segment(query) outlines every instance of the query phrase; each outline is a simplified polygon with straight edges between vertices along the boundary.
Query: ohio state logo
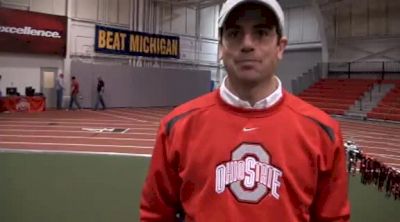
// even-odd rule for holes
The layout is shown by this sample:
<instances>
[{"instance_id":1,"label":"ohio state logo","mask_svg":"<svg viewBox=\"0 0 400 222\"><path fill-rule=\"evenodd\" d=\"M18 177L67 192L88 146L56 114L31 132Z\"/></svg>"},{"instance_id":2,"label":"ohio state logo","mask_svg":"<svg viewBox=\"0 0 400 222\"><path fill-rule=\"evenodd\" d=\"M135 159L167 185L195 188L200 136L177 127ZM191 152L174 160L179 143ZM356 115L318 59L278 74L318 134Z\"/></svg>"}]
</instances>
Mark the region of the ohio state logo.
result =
<instances>
[{"instance_id":1,"label":"ohio state logo","mask_svg":"<svg viewBox=\"0 0 400 222\"><path fill-rule=\"evenodd\" d=\"M270 164L270 155L263 148L260 144L254 144L242 143L231 155L232 160L221 164L216 167L215 184L215 189L216 193L221 194L228 188L239 202L257 203L263 199L269 192L274 199L279 199L279 189L281 185L281 178L283 175L282 171L271 165Z\"/></svg>"},{"instance_id":2,"label":"ohio state logo","mask_svg":"<svg viewBox=\"0 0 400 222\"><path fill-rule=\"evenodd\" d=\"M16 107L15 107L17 111L21 112L24 111L28 111L30 110L30 106L29 102L25 99L22 98L16 105Z\"/></svg>"}]
</instances>

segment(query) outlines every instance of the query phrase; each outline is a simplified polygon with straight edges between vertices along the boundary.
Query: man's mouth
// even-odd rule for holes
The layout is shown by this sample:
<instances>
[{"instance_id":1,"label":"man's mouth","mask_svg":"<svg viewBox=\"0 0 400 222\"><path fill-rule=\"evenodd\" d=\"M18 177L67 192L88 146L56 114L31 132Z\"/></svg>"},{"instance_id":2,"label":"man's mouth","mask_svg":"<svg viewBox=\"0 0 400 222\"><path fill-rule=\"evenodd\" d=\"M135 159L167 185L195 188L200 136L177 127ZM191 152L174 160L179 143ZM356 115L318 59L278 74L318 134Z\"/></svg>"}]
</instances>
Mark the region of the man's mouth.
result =
<instances>
[{"instance_id":1,"label":"man's mouth","mask_svg":"<svg viewBox=\"0 0 400 222\"><path fill-rule=\"evenodd\" d=\"M243 69L251 69L255 67L259 62L259 60L249 59L245 59L247 60L239 60L237 61L237 65Z\"/></svg>"},{"instance_id":2,"label":"man's mouth","mask_svg":"<svg viewBox=\"0 0 400 222\"><path fill-rule=\"evenodd\" d=\"M255 59L241 59L236 61L238 62L236 63L245 63L250 62L248 63L253 62L259 62L259 60Z\"/></svg>"}]
</instances>

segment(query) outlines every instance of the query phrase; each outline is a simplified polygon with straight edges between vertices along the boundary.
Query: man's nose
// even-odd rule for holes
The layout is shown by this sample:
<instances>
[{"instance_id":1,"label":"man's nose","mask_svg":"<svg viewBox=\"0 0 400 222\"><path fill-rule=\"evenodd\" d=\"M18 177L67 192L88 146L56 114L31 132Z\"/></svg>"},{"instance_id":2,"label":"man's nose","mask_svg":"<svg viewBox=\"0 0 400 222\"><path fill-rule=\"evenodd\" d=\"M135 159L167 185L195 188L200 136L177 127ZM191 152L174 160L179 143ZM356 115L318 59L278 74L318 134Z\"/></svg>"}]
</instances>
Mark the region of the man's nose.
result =
<instances>
[{"instance_id":1,"label":"man's nose","mask_svg":"<svg viewBox=\"0 0 400 222\"><path fill-rule=\"evenodd\" d=\"M254 40L251 34L247 33L245 34L244 35L242 41L242 52L249 52L254 50Z\"/></svg>"}]
</instances>

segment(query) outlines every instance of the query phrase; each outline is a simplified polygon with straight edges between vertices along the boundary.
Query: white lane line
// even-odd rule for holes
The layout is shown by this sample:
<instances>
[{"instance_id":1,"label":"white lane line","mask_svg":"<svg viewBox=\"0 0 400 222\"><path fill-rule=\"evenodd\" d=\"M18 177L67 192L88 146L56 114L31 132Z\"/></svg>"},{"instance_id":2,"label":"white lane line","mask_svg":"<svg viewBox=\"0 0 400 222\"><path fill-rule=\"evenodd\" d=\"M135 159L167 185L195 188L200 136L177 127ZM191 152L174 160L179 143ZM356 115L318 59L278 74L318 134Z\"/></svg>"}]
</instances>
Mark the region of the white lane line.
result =
<instances>
[{"instance_id":1,"label":"white lane line","mask_svg":"<svg viewBox=\"0 0 400 222\"><path fill-rule=\"evenodd\" d=\"M49 130L35 129L34 130L28 129L1 129L0 127L0 132L19 132L22 134L25 132L46 132L65 133L83 133L98 134L89 131L75 130L57 130L53 129ZM157 134L155 133L149 133L129 132L127 131L131 129L129 128L122 134L131 135L147 135L154 136ZM118 134L120 133L107 132L103 132L100 134Z\"/></svg>"},{"instance_id":2,"label":"white lane line","mask_svg":"<svg viewBox=\"0 0 400 222\"><path fill-rule=\"evenodd\" d=\"M100 152L80 151L65 151L49 150L45 150L25 149L18 149L4 148L0 148L0 153L22 153L26 154L29 153L50 154L63 154L92 155L101 155L120 156L141 157L145 157L147 158L153 156L150 154L142 154L128 153L108 152Z\"/></svg>"},{"instance_id":3,"label":"white lane line","mask_svg":"<svg viewBox=\"0 0 400 222\"><path fill-rule=\"evenodd\" d=\"M146 112L137 113L137 111L133 110L132 112L130 111L112 110L110 110L110 112L118 114L123 114L124 116L131 115L131 116L133 115L140 116L144 118L147 118L151 119L146 121L153 122L158 122L160 121L162 117L158 117L150 114L148 113L152 111Z\"/></svg>"},{"instance_id":4,"label":"white lane line","mask_svg":"<svg viewBox=\"0 0 400 222\"><path fill-rule=\"evenodd\" d=\"M117 126L127 126L138 126L136 125L145 126L153 126L158 124L137 124L131 122L127 123L128 122L122 123L113 123L95 122L97 123L89 122L78 121L74 122L56 121L48 121L50 120L42 121L21 121L3 120L0 122L5 123L13 123L16 125L24 125L43 124L47 125L50 124L55 124L78 125L83 125L81 124L90 125L98 125Z\"/></svg>"},{"instance_id":5,"label":"white lane line","mask_svg":"<svg viewBox=\"0 0 400 222\"><path fill-rule=\"evenodd\" d=\"M3 126L9 125L24 126L28 125L32 126L40 125L38 126L47 125L45 126L52 125L59 125L72 126L79 125L77 126L84 125L103 126L105 125L115 127L124 128L124 126L150 126L148 127L155 126L159 126L155 124L149 124L121 123L92 123L79 121L75 122L62 122L46 121L48 120L40 122L32 121L20 122L22 121L3 121L0 123L0 127Z\"/></svg>"},{"instance_id":6,"label":"white lane line","mask_svg":"<svg viewBox=\"0 0 400 222\"><path fill-rule=\"evenodd\" d=\"M398 124L376 124L365 122L340 122L340 125L343 126L355 127L366 126L377 128L389 128L400 129L400 124L396 123Z\"/></svg>"},{"instance_id":7,"label":"white lane line","mask_svg":"<svg viewBox=\"0 0 400 222\"><path fill-rule=\"evenodd\" d=\"M386 137L386 138L367 137L364 136L345 136L344 138L347 140L351 140L361 142L365 141L368 142L377 142L386 141L390 142L399 143L400 141L400 139Z\"/></svg>"},{"instance_id":8,"label":"white lane line","mask_svg":"<svg viewBox=\"0 0 400 222\"><path fill-rule=\"evenodd\" d=\"M42 122L63 121L70 122L83 121L98 122L102 123L107 122L111 122L115 123L116 122L125 123L127 122L123 120L107 119L103 119L95 118L97 119L77 118L34 118L16 117L11 117L3 118L5 117L0 117L0 120L9 120L21 122L24 121L33 121Z\"/></svg>"},{"instance_id":9,"label":"white lane line","mask_svg":"<svg viewBox=\"0 0 400 222\"><path fill-rule=\"evenodd\" d=\"M31 125L28 127L33 128L77 128L81 129L83 127L81 126L75 126L57 125ZM157 130L158 127L130 127L130 130ZM22 125L6 124L2 124L0 127L6 127L4 126L11 127L22 127L26 128L26 126ZM125 127L121 127L119 128L123 128Z\"/></svg>"},{"instance_id":10,"label":"white lane line","mask_svg":"<svg viewBox=\"0 0 400 222\"><path fill-rule=\"evenodd\" d=\"M360 145L360 148L363 149L370 149L379 150L383 150L387 151L392 152L400 153L400 149L396 148L385 148L372 146L368 146ZM360 143L355 143L358 144L362 144Z\"/></svg>"},{"instance_id":11,"label":"white lane line","mask_svg":"<svg viewBox=\"0 0 400 222\"><path fill-rule=\"evenodd\" d=\"M338 120L342 123L340 124L358 125L367 125L389 127L399 128L400 124L399 126L398 122L388 122L378 121L380 122L374 121L368 121L350 120L340 119L342 120Z\"/></svg>"},{"instance_id":12,"label":"white lane line","mask_svg":"<svg viewBox=\"0 0 400 222\"><path fill-rule=\"evenodd\" d=\"M373 147L375 146L376 147L390 148L394 148L400 150L400 148L397 144L399 144L400 142L400 140L395 140L387 141L391 144L395 144L395 145L388 146L384 145L376 145L377 142L386 141L384 140L376 140L376 141L368 139L360 138L351 138L348 140L352 140L353 141L357 144L361 144Z\"/></svg>"},{"instance_id":13,"label":"white lane line","mask_svg":"<svg viewBox=\"0 0 400 222\"><path fill-rule=\"evenodd\" d=\"M132 114L143 114L141 113L148 115L151 113L153 117L158 116L160 117L165 116L171 112L172 110L172 109L161 112L158 112L153 109L149 109L147 108L143 109L139 108L131 109L127 109L121 108L123 109L114 109L111 111L121 111L128 112Z\"/></svg>"},{"instance_id":14,"label":"white lane line","mask_svg":"<svg viewBox=\"0 0 400 222\"><path fill-rule=\"evenodd\" d=\"M369 141L363 140L358 140L357 142L360 144L365 144L382 147L388 146L389 147L398 147L399 142L385 142L377 141L367 140Z\"/></svg>"},{"instance_id":15,"label":"white lane line","mask_svg":"<svg viewBox=\"0 0 400 222\"><path fill-rule=\"evenodd\" d=\"M398 132L390 131L372 131L354 130L353 129L351 130L343 129L342 131L346 134L362 135L367 136L386 136L388 135L396 137L397 136L398 138Z\"/></svg>"},{"instance_id":16,"label":"white lane line","mask_svg":"<svg viewBox=\"0 0 400 222\"><path fill-rule=\"evenodd\" d=\"M342 128L345 132L349 132L373 134L387 134L389 131L389 133L400 132L400 130L394 130L389 128L385 129L368 129L364 128L369 126L364 126L365 127L361 128L362 127L353 129L347 128Z\"/></svg>"},{"instance_id":17,"label":"white lane line","mask_svg":"<svg viewBox=\"0 0 400 222\"><path fill-rule=\"evenodd\" d=\"M385 133L381 134L378 134L379 135L383 135L380 137L375 136L377 135L375 132L375 134L367 133L362 133L358 131L349 132L344 130L343 135L346 135L350 137L356 137L367 138L371 138L373 140L379 139L382 140L389 138L390 139L395 139L400 140L400 136L394 133L392 134ZM393 138L390 138L391 137Z\"/></svg>"},{"instance_id":18,"label":"white lane line","mask_svg":"<svg viewBox=\"0 0 400 222\"><path fill-rule=\"evenodd\" d=\"M105 147L120 148L124 148L143 149L153 149L153 146L138 146L120 145L115 145L97 144L82 144L64 143L53 143L35 142L8 142L0 141L0 144L9 144L28 145L41 145L60 146L75 146L94 147Z\"/></svg>"},{"instance_id":19,"label":"white lane line","mask_svg":"<svg viewBox=\"0 0 400 222\"><path fill-rule=\"evenodd\" d=\"M100 112L89 110L85 110L86 112L90 112L99 114L103 115L110 116L121 119L136 121L146 123L150 121L148 121L135 118L127 117L122 116L104 112Z\"/></svg>"},{"instance_id":20,"label":"white lane line","mask_svg":"<svg viewBox=\"0 0 400 222\"><path fill-rule=\"evenodd\" d=\"M371 156L380 157L388 159L396 160L400 160L400 156L396 155L389 155L377 153L366 153L366 154Z\"/></svg>"},{"instance_id":21,"label":"white lane line","mask_svg":"<svg viewBox=\"0 0 400 222\"><path fill-rule=\"evenodd\" d=\"M400 124L396 125L382 125L364 124L350 124L343 123L339 124L343 127L354 128L365 128L382 129L389 129L400 130Z\"/></svg>"},{"instance_id":22,"label":"white lane line","mask_svg":"<svg viewBox=\"0 0 400 222\"><path fill-rule=\"evenodd\" d=\"M129 128L127 128L122 132L120 133L125 134L129 131Z\"/></svg>"},{"instance_id":23,"label":"white lane line","mask_svg":"<svg viewBox=\"0 0 400 222\"><path fill-rule=\"evenodd\" d=\"M384 163L388 165L400 166L400 163L393 163L387 162L389 163Z\"/></svg>"},{"instance_id":24,"label":"white lane line","mask_svg":"<svg viewBox=\"0 0 400 222\"><path fill-rule=\"evenodd\" d=\"M66 139L81 139L100 140L112 140L131 141L149 141L153 142L156 140L154 139L148 139L128 138L124 138L104 137L92 137L72 136L65 136L45 135L26 135L6 134L0 134L0 137L9 137L28 138L47 138Z\"/></svg>"}]
</instances>

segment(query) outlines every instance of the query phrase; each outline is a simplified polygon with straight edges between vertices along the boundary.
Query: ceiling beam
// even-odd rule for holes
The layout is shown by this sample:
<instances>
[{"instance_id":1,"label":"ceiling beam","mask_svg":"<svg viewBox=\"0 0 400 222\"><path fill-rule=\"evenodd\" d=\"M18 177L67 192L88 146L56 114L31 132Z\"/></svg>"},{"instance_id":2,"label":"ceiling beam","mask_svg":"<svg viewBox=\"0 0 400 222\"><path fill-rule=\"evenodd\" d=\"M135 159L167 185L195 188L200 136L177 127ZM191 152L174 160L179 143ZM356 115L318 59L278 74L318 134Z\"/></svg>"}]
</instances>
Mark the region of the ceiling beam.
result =
<instances>
[{"instance_id":1,"label":"ceiling beam","mask_svg":"<svg viewBox=\"0 0 400 222\"><path fill-rule=\"evenodd\" d=\"M357 51L368 55L362 56L351 61L352 62L356 62L373 58L380 56L381 56L386 59L390 60L397 61L397 59L389 56L385 55L386 54L393 51L398 50L400 47L400 45L396 46L397 47L392 47L381 50L377 52L373 52L350 44L339 44L341 45L336 45L338 46L355 51Z\"/></svg>"},{"instance_id":2,"label":"ceiling beam","mask_svg":"<svg viewBox=\"0 0 400 222\"><path fill-rule=\"evenodd\" d=\"M321 4L320 7L321 11L327 12L330 11L347 6L348 6L354 3L362 4L366 4L366 0L342 0L338 1L334 1L336 2L330 1L327 3Z\"/></svg>"},{"instance_id":3,"label":"ceiling beam","mask_svg":"<svg viewBox=\"0 0 400 222\"><path fill-rule=\"evenodd\" d=\"M226 0L183 0L179 1L169 0L154 0L155 2L172 5L172 6L183 7L196 7L201 9L204 8L210 7L210 6L222 4Z\"/></svg>"}]
</instances>

